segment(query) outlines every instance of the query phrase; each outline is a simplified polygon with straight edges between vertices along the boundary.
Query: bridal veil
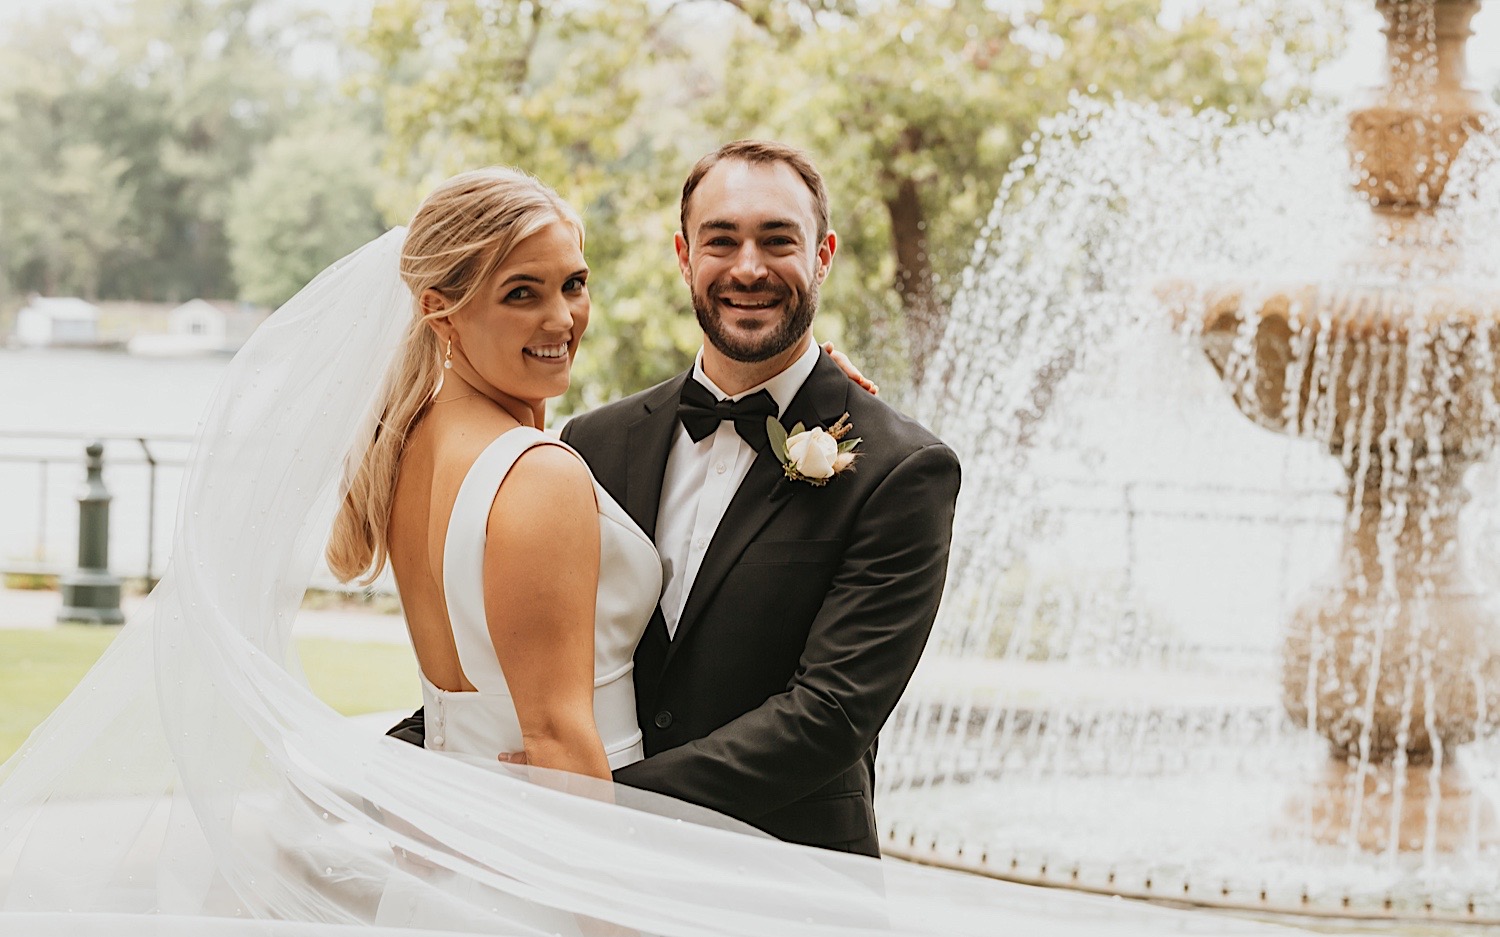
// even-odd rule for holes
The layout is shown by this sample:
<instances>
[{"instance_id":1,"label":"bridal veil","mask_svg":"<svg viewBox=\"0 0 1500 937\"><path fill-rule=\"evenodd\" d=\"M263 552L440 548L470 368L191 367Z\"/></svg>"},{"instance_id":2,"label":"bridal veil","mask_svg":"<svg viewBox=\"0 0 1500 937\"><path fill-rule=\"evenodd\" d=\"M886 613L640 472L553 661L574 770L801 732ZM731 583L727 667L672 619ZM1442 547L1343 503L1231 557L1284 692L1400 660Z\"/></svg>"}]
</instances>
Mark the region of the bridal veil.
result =
<instances>
[{"instance_id":1,"label":"bridal veil","mask_svg":"<svg viewBox=\"0 0 1500 937\"><path fill-rule=\"evenodd\" d=\"M783 844L666 798L423 751L349 722L316 698L299 672L291 637L293 620L340 503L348 453L361 452L375 426L380 390L412 317L412 297L397 274L404 229L395 229L332 266L272 316L235 358L208 409L183 486L170 568L84 681L0 770L0 933L129 935L407 933L743 935L841 937L858 934L1131 934L1258 932L1260 925L1020 887L949 873Z\"/></svg>"}]
</instances>

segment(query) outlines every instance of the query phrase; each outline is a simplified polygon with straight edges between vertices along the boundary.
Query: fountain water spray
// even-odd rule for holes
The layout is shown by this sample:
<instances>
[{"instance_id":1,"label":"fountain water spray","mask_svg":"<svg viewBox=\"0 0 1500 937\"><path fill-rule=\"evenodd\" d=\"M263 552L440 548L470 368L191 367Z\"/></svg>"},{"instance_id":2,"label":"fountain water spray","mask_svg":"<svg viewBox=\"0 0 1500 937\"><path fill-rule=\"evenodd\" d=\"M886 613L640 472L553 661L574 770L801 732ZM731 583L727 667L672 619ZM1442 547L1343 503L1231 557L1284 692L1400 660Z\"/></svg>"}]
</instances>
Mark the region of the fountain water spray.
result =
<instances>
[{"instance_id":1,"label":"fountain water spray","mask_svg":"<svg viewBox=\"0 0 1500 937\"><path fill-rule=\"evenodd\" d=\"M1351 916L1500 921L1500 869L1493 804L1500 789L1500 640L1496 569L1468 569L1498 524L1491 452L1500 436L1500 151L1491 105L1465 82L1464 50L1477 0L1378 3L1386 19L1390 80L1344 116L1309 110L1250 127L1219 115L1162 114L1148 107L1083 101L1046 128L1010 175L954 308L921 405L964 458L966 475L949 589L929 657L882 746L882 810L891 851L1026 881L1207 904Z\"/></svg>"},{"instance_id":2,"label":"fountain water spray","mask_svg":"<svg viewBox=\"0 0 1500 937\"><path fill-rule=\"evenodd\" d=\"M1178 315L1201 322L1201 342L1241 411L1261 426L1318 441L1337 457L1347 477L1344 543L1337 571L1292 616L1284 650L1283 701L1293 719L1324 734L1339 760L1309 804L1318 815L1318 836L1335 841L1349 835L1366 848L1422 849L1430 840L1440 849L1471 835L1469 814L1493 838L1495 818L1486 801L1471 799L1453 754L1500 715L1500 609L1471 580L1458 526L1468 494L1463 477L1499 440L1500 297L1491 284L1471 285L1458 277L1464 246L1438 211L1451 169L1471 137L1495 125L1493 105L1466 84L1465 47L1478 0L1378 3L1387 23L1388 81L1350 112L1348 141L1357 191L1372 204L1367 241L1352 248L1331 277L1312 284L1177 284L1161 290Z\"/></svg>"}]
</instances>

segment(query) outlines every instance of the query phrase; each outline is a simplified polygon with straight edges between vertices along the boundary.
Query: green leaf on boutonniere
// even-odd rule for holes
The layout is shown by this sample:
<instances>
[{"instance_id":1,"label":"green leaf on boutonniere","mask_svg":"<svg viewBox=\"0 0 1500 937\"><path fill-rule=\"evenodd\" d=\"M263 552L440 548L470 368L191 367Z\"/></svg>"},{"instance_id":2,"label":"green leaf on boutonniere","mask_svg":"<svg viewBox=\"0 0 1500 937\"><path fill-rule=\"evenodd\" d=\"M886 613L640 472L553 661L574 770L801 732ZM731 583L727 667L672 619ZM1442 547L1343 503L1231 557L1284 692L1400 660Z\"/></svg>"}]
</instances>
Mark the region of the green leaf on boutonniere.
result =
<instances>
[{"instance_id":1,"label":"green leaf on boutonniere","mask_svg":"<svg viewBox=\"0 0 1500 937\"><path fill-rule=\"evenodd\" d=\"M862 440L862 438L854 438L841 441L838 445L838 453L845 453L854 449Z\"/></svg>"},{"instance_id":2,"label":"green leaf on boutonniere","mask_svg":"<svg viewBox=\"0 0 1500 937\"><path fill-rule=\"evenodd\" d=\"M789 436L795 436L806 431L803 423L799 422L794 425L794 427L786 434Z\"/></svg>"},{"instance_id":3,"label":"green leaf on boutonniere","mask_svg":"<svg viewBox=\"0 0 1500 937\"><path fill-rule=\"evenodd\" d=\"M786 446L788 437L787 431L774 416L767 416L766 421L767 434L773 452L784 464L788 459Z\"/></svg>"}]
</instances>

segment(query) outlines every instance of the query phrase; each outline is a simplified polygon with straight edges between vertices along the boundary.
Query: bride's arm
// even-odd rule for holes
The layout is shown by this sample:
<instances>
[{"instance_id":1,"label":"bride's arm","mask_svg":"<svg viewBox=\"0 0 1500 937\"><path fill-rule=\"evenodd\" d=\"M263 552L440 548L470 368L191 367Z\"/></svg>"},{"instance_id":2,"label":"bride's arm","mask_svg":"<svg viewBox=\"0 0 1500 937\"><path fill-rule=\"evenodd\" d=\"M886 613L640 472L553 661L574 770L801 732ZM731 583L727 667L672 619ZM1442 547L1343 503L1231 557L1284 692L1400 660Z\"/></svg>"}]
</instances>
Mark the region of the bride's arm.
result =
<instances>
[{"instance_id":1,"label":"bride's arm","mask_svg":"<svg viewBox=\"0 0 1500 937\"><path fill-rule=\"evenodd\" d=\"M611 776L594 717L594 622L599 573L600 537L595 495L586 467L567 450L543 444L523 453L498 491L488 521L484 563L486 616L496 653L510 689L523 734L526 761L531 765L607 779Z\"/></svg>"}]
</instances>

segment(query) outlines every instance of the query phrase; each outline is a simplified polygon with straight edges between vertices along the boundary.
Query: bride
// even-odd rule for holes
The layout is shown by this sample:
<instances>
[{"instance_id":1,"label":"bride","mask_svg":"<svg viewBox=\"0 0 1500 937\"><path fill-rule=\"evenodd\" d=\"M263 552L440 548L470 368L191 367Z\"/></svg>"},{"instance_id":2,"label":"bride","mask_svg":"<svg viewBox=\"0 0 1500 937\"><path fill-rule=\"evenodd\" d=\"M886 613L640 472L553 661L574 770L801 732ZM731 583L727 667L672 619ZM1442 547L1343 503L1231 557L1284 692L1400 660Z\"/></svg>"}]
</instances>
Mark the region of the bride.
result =
<instances>
[{"instance_id":1,"label":"bride","mask_svg":"<svg viewBox=\"0 0 1500 937\"><path fill-rule=\"evenodd\" d=\"M463 174L439 187L417 210L402 250L401 275L418 301L397 375L388 388L379 429L353 480L328 549L330 568L344 580L378 575L389 556L418 660L431 748L487 756L523 751L529 764L607 780L611 770L643 757L631 677L632 655L659 597L662 570L653 545L568 448L539 431L546 399L563 394L590 312L582 223L572 209L534 179L502 169Z\"/></svg>"},{"instance_id":2,"label":"bride","mask_svg":"<svg viewBox=\"0 0 1500 937\"><path fill-rule=\"evenodd\" d=\"M421 933L740 935L1214 933L1261 932L1257 925L1044 891L778 842L693 806L608 783L609 769L641 756L628 670L632 649L658 596L660 568L650 544L567 448L541 433L543 400L562 392L589 313L582 226L574 212L541 183L509 170L482 170L443 183L412 219L326 270L263 325L233 362L207 412L181 494L170 569L80 685L0 771L0 933L109 935ZM351 725L311 694L296 662L290 627L318 556L326 548L331 569L353 579L393 566L419 661L432 753ZM501 764L505 752L524 752L529 768Z\"/></svg>"}]
</instances>

